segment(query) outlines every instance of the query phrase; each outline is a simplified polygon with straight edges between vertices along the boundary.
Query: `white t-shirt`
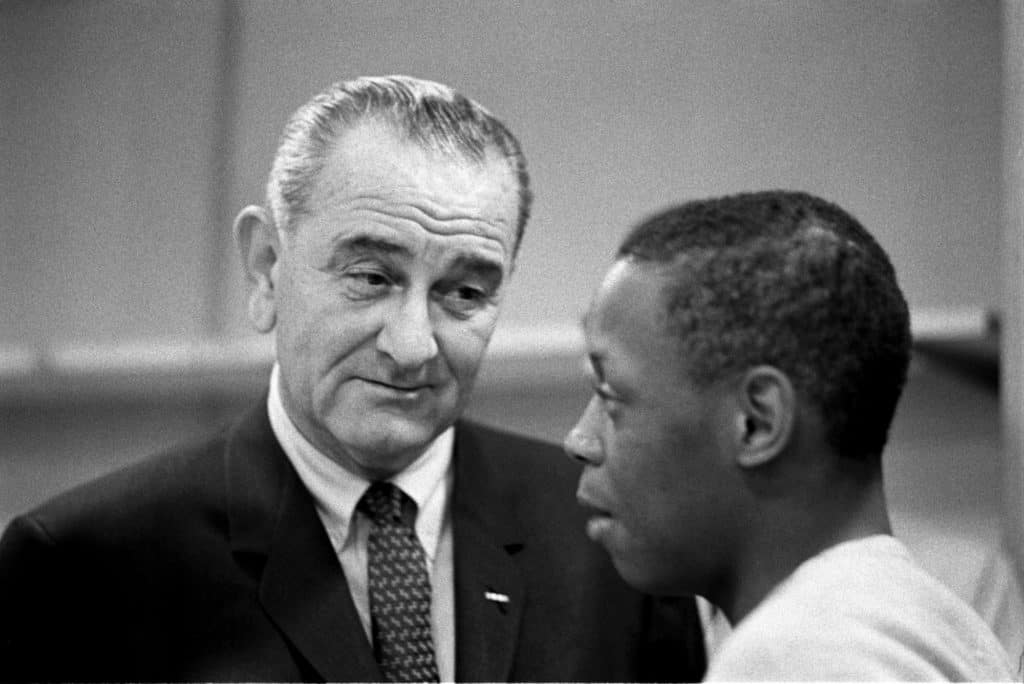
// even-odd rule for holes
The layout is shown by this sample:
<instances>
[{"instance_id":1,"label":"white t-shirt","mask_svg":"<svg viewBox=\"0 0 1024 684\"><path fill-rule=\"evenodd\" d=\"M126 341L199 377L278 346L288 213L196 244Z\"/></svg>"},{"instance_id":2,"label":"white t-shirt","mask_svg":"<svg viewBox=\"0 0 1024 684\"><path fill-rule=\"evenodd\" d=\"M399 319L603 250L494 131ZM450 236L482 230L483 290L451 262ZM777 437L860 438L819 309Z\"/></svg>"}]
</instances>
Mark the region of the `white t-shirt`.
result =
<instances>
[{"instance_id":1,"label":"white t-shirt","mask_svg":"<svg viewBox=\"0 0 1024 684\"><path fill-rule=\"evenodd\" d=\"M839 544L805 561L736 626L710 663L705 680L891 680L1004 681L1014 679L1008 656L988 626L970 607L917 565L904 545L889 535L878 535Z\"/></svg>"}]
</instances>

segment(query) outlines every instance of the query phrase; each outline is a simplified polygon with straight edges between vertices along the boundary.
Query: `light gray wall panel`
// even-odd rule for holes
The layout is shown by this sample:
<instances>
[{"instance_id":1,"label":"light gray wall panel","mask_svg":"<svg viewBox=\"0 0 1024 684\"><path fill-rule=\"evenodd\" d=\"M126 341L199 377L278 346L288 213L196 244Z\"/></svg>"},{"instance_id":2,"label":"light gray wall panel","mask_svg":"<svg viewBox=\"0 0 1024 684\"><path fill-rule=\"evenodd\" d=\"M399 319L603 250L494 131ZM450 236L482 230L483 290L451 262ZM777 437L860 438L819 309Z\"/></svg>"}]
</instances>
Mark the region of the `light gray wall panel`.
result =
<instances>
[{"instance_id":1,"label":"light gray wall panel","mask_svg":"<svg viewBox=\"0 0 1024 684\"><path fill-rule=\"evenodd\" d=\"M625 229L640 217L671 202L700 195L779 186L806 189L835 200L859 216L891 253L913 305L993 304L998 293L999 130L999 5L994 2L842 2L838 1L505 3L445 0L411 3L241 3L240 89L234 206L260 201L274 143L288 114L319 88L334 80L365 74L404 73L445 81L478 99L506 119L523 141L536 185L537 202L504 320L512 323L561 322L577 318ZM246 331L237 277L224 314L233 330Z\"/></svg>"},{"instance_id":2,"label":"light gray wall panel","mask_svg":"<svg viewBox=\"0 0 1024 684\"><path fill-rule=\"evenodd\" d=\"M1 229L7 255L0 276L0 342L102 341L159 335L190 336L200 334L207 295L203 271L209 201L220 4L181 2L7 2L0 5L0 62L4 63L2 131L4 173L0 175Z\"/></svg>"}]
</instances>

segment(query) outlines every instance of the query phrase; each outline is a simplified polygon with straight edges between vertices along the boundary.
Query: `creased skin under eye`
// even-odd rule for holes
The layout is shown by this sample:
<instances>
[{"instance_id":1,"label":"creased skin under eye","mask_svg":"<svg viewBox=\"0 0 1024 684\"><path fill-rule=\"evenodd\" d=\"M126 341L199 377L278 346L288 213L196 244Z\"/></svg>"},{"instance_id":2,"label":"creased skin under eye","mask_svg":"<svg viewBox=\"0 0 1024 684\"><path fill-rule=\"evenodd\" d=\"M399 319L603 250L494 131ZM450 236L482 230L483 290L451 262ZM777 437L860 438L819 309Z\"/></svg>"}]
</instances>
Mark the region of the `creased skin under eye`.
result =
<instances>
[{"instance_id":1,"label":"creased skin under eye","mask_svg":"<svg viewBox=\"0 0 1024 684\"><path fill-rule=\"evenodd\" d=\"M493 296L486 291L476 287L462 285L441 291L441 300L445 308L456 316L466 317L485 307L493 302Z\"/></svg>"},{"instance_id":2,"label":"creased skin under eye","mask_svg":"<svg viewBox=\"0 0 1024 684\"><path fill-rule=\"evenodd\" d=\"M368 270L352 270L343 274L343 280L347 295L356 299L367 299L383 295L391 288L392 284L391 278L385 274L378 271Z\"/></svg>"}]
</instances>

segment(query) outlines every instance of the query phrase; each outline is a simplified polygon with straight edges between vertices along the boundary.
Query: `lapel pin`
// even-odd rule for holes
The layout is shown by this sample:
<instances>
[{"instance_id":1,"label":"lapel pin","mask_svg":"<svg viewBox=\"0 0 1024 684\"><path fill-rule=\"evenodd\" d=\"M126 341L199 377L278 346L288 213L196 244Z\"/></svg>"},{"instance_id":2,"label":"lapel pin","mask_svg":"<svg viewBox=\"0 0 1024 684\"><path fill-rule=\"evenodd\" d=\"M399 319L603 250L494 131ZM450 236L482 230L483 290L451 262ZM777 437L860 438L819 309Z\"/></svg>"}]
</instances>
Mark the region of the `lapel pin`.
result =
<instances>
[{"instance_id":1,"label":"lapel pin","mask_svg":"<svg viewBox=\"0 0 1024 684\"><path fill-rule=\"evenodd\" d=\"M501 604L507 604L511 601L508 595L488 590L483 593L485 598L485 599Z\"/></svg>"}]
</instances>

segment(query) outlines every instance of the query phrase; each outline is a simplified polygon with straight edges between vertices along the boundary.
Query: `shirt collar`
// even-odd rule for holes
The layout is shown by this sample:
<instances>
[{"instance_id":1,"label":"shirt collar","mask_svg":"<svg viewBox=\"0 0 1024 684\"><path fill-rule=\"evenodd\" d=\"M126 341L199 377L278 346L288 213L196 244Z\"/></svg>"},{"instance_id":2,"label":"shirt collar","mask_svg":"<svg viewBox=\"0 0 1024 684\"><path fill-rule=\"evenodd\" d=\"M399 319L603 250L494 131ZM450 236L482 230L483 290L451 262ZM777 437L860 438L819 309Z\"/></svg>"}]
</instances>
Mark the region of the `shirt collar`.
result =
<instances>
[{"instance_id":1,"label":"shirt collar","mask_svg":"<svg viewBox=\"0 0 1024 684\"><path fill-rule=\"evenodd\" d=\"M347 470L321 452L306 439L288 416L281 397L279 364L275 363L272 370L267 405L271 427L283 450L312 497L336 552L348 543L357 504L371 482ZM416 531L429 561L433 561L444 522L451 482L450 467L455 430L450 427L433 440L421 456L389 480L404 491L417 505Z\"/></svg>"}]
</instances>

